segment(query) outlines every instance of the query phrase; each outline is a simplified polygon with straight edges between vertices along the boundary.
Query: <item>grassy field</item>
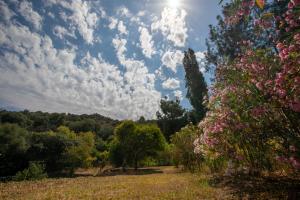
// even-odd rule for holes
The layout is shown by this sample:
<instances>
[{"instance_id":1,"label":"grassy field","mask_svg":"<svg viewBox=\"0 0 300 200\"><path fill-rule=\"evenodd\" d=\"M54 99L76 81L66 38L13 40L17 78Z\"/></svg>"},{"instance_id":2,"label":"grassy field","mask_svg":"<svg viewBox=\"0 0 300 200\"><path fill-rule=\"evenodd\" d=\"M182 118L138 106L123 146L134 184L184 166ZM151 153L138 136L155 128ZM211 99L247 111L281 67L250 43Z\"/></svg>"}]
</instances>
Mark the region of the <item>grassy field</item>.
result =
<instances>
[{"instance_id":1,"label":"grassy field","mask_svg":"<svg viewBox=\"0 0 300 200\"><path fill-rule=\"evenodd\" d=\"M142 170L139 175L135 175L129 171L127 174L121 174L117 172L104 176L92 177L94 176L81 176L74 178L46 179L39 181L18 182L0 183L0 199L35 199L39 200L44 199L112 199L116 200L153 199L157 200L170 199L233 199L225 190L227 189L211 187L206 177L192 174L179 172L179 171L172 167L161 167L159 168L153 168L146 170Z\"/></svg>"}]
</instances>

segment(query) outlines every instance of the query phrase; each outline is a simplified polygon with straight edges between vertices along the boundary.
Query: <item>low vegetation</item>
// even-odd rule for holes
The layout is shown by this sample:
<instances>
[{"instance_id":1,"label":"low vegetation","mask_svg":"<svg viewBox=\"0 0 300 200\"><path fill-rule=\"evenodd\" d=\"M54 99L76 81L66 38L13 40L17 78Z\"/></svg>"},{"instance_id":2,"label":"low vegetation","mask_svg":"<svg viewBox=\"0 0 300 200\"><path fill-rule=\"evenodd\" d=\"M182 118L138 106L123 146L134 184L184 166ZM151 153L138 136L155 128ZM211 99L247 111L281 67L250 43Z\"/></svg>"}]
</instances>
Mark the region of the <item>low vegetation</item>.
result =
<instances>
[{"instance_id":1,"label":"low vegetation","mask_svg":"<svg viewBox=\"0 0 300 200\"><path fill-rule=\"evenodd\" d=\"M152 170L147 172L143 175L122 175L95 177L90 176L86 177L52 179L48 179L39 181L23 182L18 182L0 183L0 199L6 200L11 199L35 199L39 200L46 199L114 199L118 200L151 199L155 200L174 199L182 200L183 199L189 200L198 199L223 199L226 197L230 198L232 196L223 188L218 188L210 186L206 177L194 175L189 173L185 173L179 172L172 167L161 167L159 168L149 168Z\"/></svg>"}]
</instances>

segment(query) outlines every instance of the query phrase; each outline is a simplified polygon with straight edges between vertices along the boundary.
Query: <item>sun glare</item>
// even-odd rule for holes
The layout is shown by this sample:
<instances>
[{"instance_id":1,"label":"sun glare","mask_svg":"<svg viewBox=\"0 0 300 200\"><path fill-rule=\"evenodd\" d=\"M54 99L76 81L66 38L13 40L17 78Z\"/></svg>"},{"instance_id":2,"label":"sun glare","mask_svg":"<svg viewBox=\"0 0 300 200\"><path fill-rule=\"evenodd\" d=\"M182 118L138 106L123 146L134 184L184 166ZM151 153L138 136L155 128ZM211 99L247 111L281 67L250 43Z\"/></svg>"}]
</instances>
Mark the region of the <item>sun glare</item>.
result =
<instances>
[{"instance_id":1,"label":"sun glare","mask_svg":"<svg viewBox=\"0 0 300 200\"><path fill-rule=\"evenodd\" d=\"M168 0L168 5L173 8L178 8L180 5L180 0Z\"/></svg>"}]
</instances>

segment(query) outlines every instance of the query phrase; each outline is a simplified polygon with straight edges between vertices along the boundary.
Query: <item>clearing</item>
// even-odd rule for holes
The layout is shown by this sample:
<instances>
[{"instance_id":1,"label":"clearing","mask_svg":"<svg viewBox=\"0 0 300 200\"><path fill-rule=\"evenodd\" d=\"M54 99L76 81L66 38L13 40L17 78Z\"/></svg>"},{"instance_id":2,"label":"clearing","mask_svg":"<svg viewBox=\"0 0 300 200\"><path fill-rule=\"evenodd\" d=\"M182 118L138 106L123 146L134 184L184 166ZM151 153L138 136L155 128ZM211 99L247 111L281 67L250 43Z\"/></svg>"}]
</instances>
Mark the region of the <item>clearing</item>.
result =
<instances>
[{"instance_id":1,"label":"clearing","mask_svg":"<svg viewBox=\"0 0 300 200\"><path fill-rule=\"evenodd\" d=\"M84 175L74 178L65 178L53 179L51 178L39 181L12 182L4 183L0 183L0 199L39 199L100 199L128 200L141 199L192 199L224 199L226 196L230 198L223 189L214 188L209 185L208 181L205 177L181 172L173 167L161 167L157 168L140 169L138 176L131 173L133 171L128 171L126 175L119 173L113 173L109 175L96 177Z\"/></svg>"},{"instance_id":2,"label":"clearing","mask_svg":"<svg viewBox=\"0 0 300 200\"><path fill-rule=\"evenodd\" d=\"M13 200L20 199L24 200L28 199L33 200L53 199L68 200L86 199L113 200L165 200L172 199L185 200L208 199L299 199L300 183L299 179L263 177L258 178L246 176L226 177L215 176L217 177L200 174L193 174L181 171L173 167L155 167L139 169L137 173L133 170L127 170L125 174L120 170L116 170L110 171L101 176L92 177L93 172L89 170L82 171L77 173L77 177L71 178L51 178L39 181L10 182L6 183L0 183L0 199L3 200L9 199Z\"/></svg>"}]
</instances>

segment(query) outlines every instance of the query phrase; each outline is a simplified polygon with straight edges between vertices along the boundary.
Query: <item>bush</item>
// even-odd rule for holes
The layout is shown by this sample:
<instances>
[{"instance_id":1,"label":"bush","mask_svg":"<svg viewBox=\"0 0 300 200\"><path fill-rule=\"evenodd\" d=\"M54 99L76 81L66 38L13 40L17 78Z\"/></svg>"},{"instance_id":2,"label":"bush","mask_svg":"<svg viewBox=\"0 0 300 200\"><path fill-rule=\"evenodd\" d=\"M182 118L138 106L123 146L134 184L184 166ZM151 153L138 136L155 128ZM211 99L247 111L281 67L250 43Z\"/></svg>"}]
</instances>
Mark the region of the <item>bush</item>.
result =
<instances>
[{"instance_id":1,"label":"bush","mask_svg":"<svg viewBox=\"0 0 300 200\"><path fill-rule=\"evenodd\" d=\"M172 150L173 163L177 166L181 165L182 167L183 165L184 170L188 170L192 172L199 169L203 160L203 157L199 154L194 153L194 144L193 144L197 137L197 133L198 131L197 127L191 124L183 128L178 132L171 136Z\"/></svg>"},{"instance_id":2,"label":"bush","mask_svg":"<svg viewBox=\"0 0 300 200\"><path fill-rule=\"evenodd\" d=\"M42 179L47 178L47 174L45 172L45 166L43 164L36 162L30 162L29 167L23 170L24 171L19 171L16 175L14 179L16 181L33 180L38 180Z\"/></svg>"}]
</instances>

